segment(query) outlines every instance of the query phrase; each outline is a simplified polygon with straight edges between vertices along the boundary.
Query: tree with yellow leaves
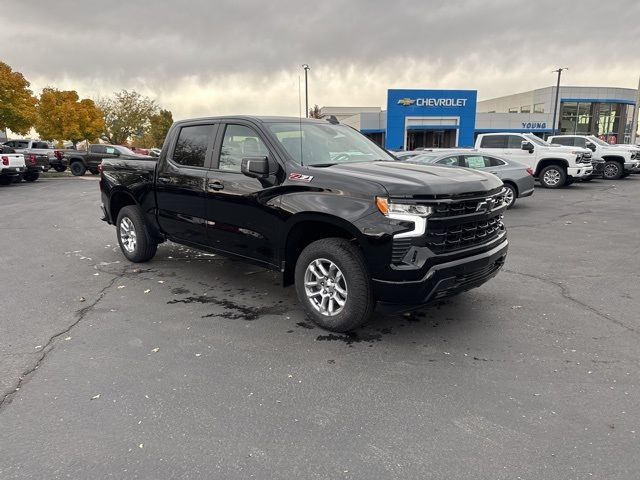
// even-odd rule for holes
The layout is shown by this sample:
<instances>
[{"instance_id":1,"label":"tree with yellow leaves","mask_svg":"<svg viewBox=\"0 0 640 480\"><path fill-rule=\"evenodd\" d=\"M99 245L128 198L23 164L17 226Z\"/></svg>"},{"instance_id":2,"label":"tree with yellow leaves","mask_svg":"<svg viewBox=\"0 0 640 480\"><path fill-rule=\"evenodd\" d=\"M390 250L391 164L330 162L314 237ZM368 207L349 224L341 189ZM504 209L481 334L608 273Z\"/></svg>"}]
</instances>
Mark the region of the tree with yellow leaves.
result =
<instances>
[{"instance_id":1,"label":"tree with yellow leaves","mask_svg":"<svg viewBox=\"0 0 640 480\"><path fill-rule=\"evenodd\" d=\"M27 134L34 124L37 117L36 106L37 100L29 88L30 84L21 73L13 71L7 64L0 62L0 130L4 130L9 129L13 132L20 134Z\"/></svg>"},{"instance_id":2,"label":"tree with yellow leaves","mask_svg":"<svg viewBox=\"0 0 640 480\"><path fill-rule=\"evenodd\" d=\"M45 140L70 140L75 146L79 141L97 139L104 132L104 124L102 113L91 99L80 100L76 91L63 91L52 88L44 88L38 104L38 117L35 127L41 138Z\"/></svg>"}]
</instances>

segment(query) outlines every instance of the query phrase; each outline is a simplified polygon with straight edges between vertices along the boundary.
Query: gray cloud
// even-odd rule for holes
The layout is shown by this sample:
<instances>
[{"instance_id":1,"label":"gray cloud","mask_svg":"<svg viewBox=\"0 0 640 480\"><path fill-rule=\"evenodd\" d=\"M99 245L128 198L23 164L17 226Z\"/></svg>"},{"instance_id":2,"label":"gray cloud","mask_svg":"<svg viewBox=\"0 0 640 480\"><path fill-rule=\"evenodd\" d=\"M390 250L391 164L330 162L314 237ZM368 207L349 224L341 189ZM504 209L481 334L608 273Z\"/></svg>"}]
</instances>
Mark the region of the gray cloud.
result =
<instances>
[{"instance_id":1,"label":"gray cloud","mask_svg":"<svg viewBox=\"0 0 640 480\"><path fill-rule=\"evenodd\" d=\"M312 65L312 102L322 104L383 104L387 87L477 88L481 98L549 85L554 81L550 70L559 65L571 67L566 77L568 83L589 85L600 84L634 87L640 67L636 59L640 35L640 4L634 0L607 3L594 1L568 2L546 1L439 1L325 0L321 2L289 1L204 1L165 2L148 0L118 1L22 0L0 10L0 58L22 72L39 88L48 84L77 89L85 96L104 95L121 88L134 88L155 97L181 115L255 110L259 113L296 113L299 66L303 61Z\"/></svg>"}]
</instances>

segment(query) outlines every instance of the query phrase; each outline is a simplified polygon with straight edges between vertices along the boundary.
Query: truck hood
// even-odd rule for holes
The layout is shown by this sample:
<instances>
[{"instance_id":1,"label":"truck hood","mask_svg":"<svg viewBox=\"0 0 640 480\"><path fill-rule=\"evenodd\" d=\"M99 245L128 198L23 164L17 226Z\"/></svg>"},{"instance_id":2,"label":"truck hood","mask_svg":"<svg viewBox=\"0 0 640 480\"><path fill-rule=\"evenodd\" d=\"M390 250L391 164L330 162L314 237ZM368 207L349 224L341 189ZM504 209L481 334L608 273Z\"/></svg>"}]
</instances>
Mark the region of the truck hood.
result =
<instances>
[{"instance_id":1,"label":"truck hood","mask_svg":"<svg viewBox=\"0 0 640 480\"><path fill-rule=\"evenodd\" d=\"M342 164L326 167L334 174L362 179L382 185L391 196L411 197L415 195L434 195L445 197L462 194L477 193L485 193L502 186L502 181L493 175L475 170L465 168L440 166L408 164L410 163L379 161L381 162L369 162Z\"/></svg>"},{"instance_id":2,"label":"truck hood","mask_svg":"<svg viewBox=\"0 0 640 480\"><path fill-rule=\"evenodd\" d=\"M593 152L589 149L581 147L552 144L551 147L567 153L575 152L586 153L592 154Z\"/></svg>"}]
</instances>

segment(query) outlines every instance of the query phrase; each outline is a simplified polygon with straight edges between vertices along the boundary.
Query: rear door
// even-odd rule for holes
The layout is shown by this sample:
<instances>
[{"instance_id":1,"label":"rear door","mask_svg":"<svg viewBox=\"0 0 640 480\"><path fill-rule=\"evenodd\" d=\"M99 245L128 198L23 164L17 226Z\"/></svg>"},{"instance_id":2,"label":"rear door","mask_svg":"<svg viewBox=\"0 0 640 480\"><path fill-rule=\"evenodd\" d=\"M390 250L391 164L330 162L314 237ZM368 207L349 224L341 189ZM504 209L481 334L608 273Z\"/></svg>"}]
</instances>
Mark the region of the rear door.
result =
<instances>
[{"instance_id":1,"label":"rear door","mask_svg":"<svg viewBox=\"0 0 640 480\"><path fill-rule=\"evenodd\" d=\"M268 191L272 186L264 181L246 176L241 171L242 158L253 157L268 157L273 165L277 164L276 157L264 136L249 122L235 121L221 125L214 154L213 167L208 174L206 194L207 233L209 244L214 248L237 255L260 264L277 265L277 256L276 239L282 222L275 214L275 209L269 205L270 199Z\"/></svg>"},{"instance_id":2,"label":"rear door","mask_svg":"<svg viewBox=\"0 0 640 480\"><path fill-rule=\"evenodd\" d=\"M207 179L207 171L211 164L212 150L218 127L216 122L182 124L171 140L171 144L165 156L161 157L156 176L156 195L158 222L163 232L179 241L196 245L207 245L207 239L205 221L205 187Z\"/></svg>"}]
</instances>

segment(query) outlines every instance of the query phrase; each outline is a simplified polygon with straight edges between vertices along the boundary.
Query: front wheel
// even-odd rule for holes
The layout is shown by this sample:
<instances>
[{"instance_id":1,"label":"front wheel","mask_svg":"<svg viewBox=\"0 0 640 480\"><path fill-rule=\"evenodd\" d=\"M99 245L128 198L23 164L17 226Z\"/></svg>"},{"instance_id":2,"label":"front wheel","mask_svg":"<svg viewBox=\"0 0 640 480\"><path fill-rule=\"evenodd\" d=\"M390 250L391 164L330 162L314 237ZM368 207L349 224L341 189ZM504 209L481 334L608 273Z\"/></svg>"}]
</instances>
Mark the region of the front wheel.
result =
<instances>
[{"instance_id":1,"label":"front wheel","mask_svg":"<svg viewBox=\"0 0 640 480\"><path fill-rule=\"evenodd\" d=\"M540 173L539 179L541 184L544 188L559 188L565 185L567 175L565 170L563 167L556 165L550 165L542 169Z\"/></svg>"},{"instance_id":2,"label":"front wheel","mask_svg":"<svg viewBox=\"0 0 640 480\"><path fill-rule=\"evenodd\" d=\"M71 173L75 176L82 176L86 173L86 168L83 163L79 161L76 161L70 164Z\"/></svg>"},{"instance_id":3,"label":"front wheel","mask_svg":"<svg viewBox=\"0 0 640 480\"><path fill-rule=\"evenodd\" d=\"M116 223L117 235L118 241L122 252L127 259L136 263L145 262L151 259L155 256L157 249L157 244L150 235L142 212L138 206L126 206L120 210Z\"/></svg>"},{"instance_id":4,"label":"front wheel","mask_svg":"<svg viewBox=\"0 0 640 480\"><path fill-rule=\"evenodd\" d=\"M623 170L622 166L619 162L610 160L605 162L603 174L603 177L608 180L616 180L621 178L623 174Z\"/></svg>"},{"instance_id":5,"label":"front wheel","mask_svg":"<svg viewBox=\"0 0 640 480\"><path fill-rule=\"evenodd\" d=\"M299 300L303 305L309 318L317 325L327 330L338 332L348 332L365 324L372 316L375 304L366 263L360 250L347 240L340 238L326 238L311 243L301 253L296 263L295 272L295 286Z\"/></svg>"}]
</instances>

